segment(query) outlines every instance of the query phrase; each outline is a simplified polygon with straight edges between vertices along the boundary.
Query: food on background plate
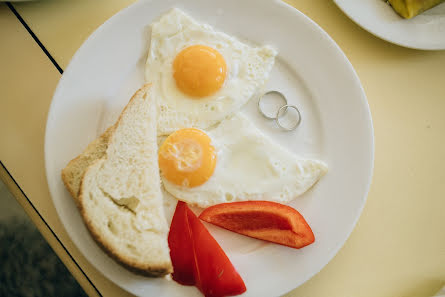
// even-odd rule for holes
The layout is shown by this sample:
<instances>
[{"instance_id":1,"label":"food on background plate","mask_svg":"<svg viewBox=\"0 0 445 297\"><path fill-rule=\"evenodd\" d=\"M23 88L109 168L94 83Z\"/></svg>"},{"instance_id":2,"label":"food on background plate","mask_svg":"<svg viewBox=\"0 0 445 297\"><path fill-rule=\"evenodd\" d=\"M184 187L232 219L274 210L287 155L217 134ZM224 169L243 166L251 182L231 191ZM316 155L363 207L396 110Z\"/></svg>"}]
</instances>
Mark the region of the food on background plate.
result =
<instances>
[{"instance_id":1,"label":"food on background plate","mask_svg":"<svg viewBox=\"0 0 445 297\"><path fill-rule=\"evenodd\" d=\"M181 128L196 128L205 129L216 124L228 116L238 111L254 94L258 93L267 80L274 63L277 52L269 46L252 46L238 40L224 33L216 31L209 25L199 23L178 9L172 9L151 26L151 39L145 73L146 81L154 84L154 94L158 100L158 135L167 135Z\"/></svg>"},{"instance_id":2,"label":"food on background plate","mask_svg":"<svg viewBox=\"0 0 445 297\"><path fill-rule=\"evenodd\" d=\"M230 118L223 120L218 126L204 131L196 129L189 129L179 130L168 137L159 148L159 159L162 181L166 191L178 199L202 208L221 203L250 200L267 200L283 203L287 203L305 192L315 184L327 172L327 166L321 161L300 158L275 143L265 135L248 119L243 115L239 113Z\"/></svg>"},{"instance_id":3,"label":"food on background plate","mask_svg":"<svg viewBox=\"0 0 445 297\"><path fill-rule=\"evenodd\" d=\"M268 241L298 249L307 246L315 241L314 235L310 227L302 215L296 210L289 206L273 202L265 201L247 201L243 202L239 202L219 204L206 209L200 214L199 218L207 222L237 233L263 240Z\"/></svg>"},{"instance_id":4,"label":"food on background plate","mask_svg":"<svg viewBox=\"0 0 445 297\"><path fill-rule=\"evenodd\" d=\"M160 187L159 169L157 160L156 121L156 107L150 85L147 84L137 91L123 111L115 125L111 127L106 134L107 141L106 146L103 139L98 140L87 149L107 147L102 156L87 167L82 179L77 199L80 211L86 225L92 236L107 253L130 270L146 276L161 276L171 273L172 269L167 240L168 228L163 208L163 199ZM98 151L94 156L101 155L102 151Z\"/></svg>"},{"instance_id":5,"label":"food on background plate","mask_svg":"<svg viewBox=\"0 0 445 297\"><path fill-rule=\"evenodd\" d=\"M396 12L403 17L408 19L413 17L445 1L445 0L388 0L388 1Z\"/></svg>"},{"instance_id":6,"label":"food on background plate","mask_svg":"<svg viewBox=\"0 0 445 297\"><path fill-rule=\"evenodd\" d=\"M207 297L217 297L237 295L245 292L246 288L242 279L222 249L202 223L184 202L178 201L171 225L168 239L174 271L172 275L174 280L184 285L194 285Z\"/></svg>"}]
</instances>

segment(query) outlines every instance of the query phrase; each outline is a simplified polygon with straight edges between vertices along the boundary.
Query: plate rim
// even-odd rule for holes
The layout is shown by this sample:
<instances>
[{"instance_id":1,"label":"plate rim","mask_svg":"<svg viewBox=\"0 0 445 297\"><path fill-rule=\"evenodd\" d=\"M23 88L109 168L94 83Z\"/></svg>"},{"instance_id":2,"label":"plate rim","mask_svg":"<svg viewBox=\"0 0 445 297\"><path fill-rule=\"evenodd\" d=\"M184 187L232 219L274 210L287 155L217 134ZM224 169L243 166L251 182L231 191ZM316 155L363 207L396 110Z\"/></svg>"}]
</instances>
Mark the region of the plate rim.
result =
<instances>
[{"instance_id":1,"label":"plate rim","mask_svg":"<svg viewBox=\"0 0 445 297\"><path fill-rule=\"evenodd\" d=\"M361 96L358 97L366 111L367 125L370 146L369 151L369 167L370 171L367 175L366 188L362 197L358 197L361 201L361 205L357 212L353 221L349 226L349 230L346 230L346 236L328 254L326 263L319 268L308 274L302 282L289 289L281 290L281 294L287 293L302 285L312 278L328 265L346 243L360 218L367 201L374 173L375 151L375 142L374 129L371 112L365 91L358 75L351 63L344 52L331 36L318 24L298 9L283 1L277 0L256 0L272 3L289 9L300 18L311 26L334 46L336 54L340 55L344 64L350 72L355 85L359 88ZM49 134L51 122L51 117L55 109L55 99L62 88L63 83L66 79L66 73L76 61L85 48L87 43L94 39L113 22L119 17L122 17L126 12L146 3L154 2L159 0L140 0L131 4L112 15L103 23L99 26L87 37L76 51L65 68L54 92L48 112L45 128L44 147L44 158L46 179L52 202L61 223L70 240L92 266L107 279L126 291L135 294L122 284L116 282L105 275L97 266L92 263L75 241L73 241L60 216L60 212L56 206L55 199L55 194L56 190L51 186L49 161L51 158L49 154L50 139Z\"/></svg>"}]
</instances>

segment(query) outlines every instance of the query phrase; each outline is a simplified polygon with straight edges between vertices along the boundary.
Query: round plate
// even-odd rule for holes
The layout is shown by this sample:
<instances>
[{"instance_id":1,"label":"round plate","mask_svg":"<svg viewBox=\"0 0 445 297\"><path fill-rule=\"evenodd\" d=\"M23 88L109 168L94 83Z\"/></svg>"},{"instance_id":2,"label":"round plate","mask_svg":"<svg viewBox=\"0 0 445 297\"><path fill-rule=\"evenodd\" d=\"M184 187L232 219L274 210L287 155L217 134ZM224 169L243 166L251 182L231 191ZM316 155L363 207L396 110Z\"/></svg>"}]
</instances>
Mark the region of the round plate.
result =
<instances>
[{"instance_id":1,"label":"round plate","mask_svg":"<svg viewBox=\"0 0 445 297\"><path fill-rule=\"evenodd\" d=\"M289 103L298 106L304 119L296 130L289 132L281 131L273 121L264 119L258 111L256 99L252 99L242 110L259 128L276 141L302 157L321 159L329 165L329 171L314 188L290 204L303 214L311 226L316 237L315 243L300 250L293 249L252 239L210 226L210 230L226 252L246 283L247 291L244 296L277 296L296 288L323 268L333 257L345 242L358 219L365 202L371 179L373 164L373 130L370 112L363 89L354 70L344 54L331 38L317 25L297 10L280 1L260 0L237 0L215 1L203 0L175 1L154 0L137 2L111 18L93 33L77 52L64 73L55 92L48 116L45 144L45 158L48 183L56 210L69 236L88 260L109 279L130 292L140 296L201 296L196 288L182 286L166 279L152 279L135 275L114 262L94 242L84 225L74 202L64 187L60 177L62 168L113 122L134 91L142 85L144 68L150 37L149 24L172 7L180 8L199 21L211 24L219 30L257 44L271 44L279 53L266 90L279 90L287 96Z\"/></svg>"},{"instance_id":2,"label":"round plate","mask_svg":"<svg viewBox=\"0 0 445 297\"><path fill-rule=\"evenodd\" d=\"M363 0L359 1L353 0L334 0L338 7L350 18L360 26L374 35L387 41L402 46L410 48L426 50L436 50L445 49L445 2L411 19L405 19L399 16L386 1L380 0Z\"/></svg>"}]
</instances>

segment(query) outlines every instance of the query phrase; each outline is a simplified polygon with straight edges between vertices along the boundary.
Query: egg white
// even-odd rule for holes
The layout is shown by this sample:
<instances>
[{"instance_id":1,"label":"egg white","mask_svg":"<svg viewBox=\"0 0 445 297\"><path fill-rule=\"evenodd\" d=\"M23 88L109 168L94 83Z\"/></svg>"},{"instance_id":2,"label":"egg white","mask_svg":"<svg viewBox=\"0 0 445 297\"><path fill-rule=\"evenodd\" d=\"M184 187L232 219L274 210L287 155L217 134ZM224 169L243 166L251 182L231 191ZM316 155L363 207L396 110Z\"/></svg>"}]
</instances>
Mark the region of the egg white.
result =
<instances>
[{"instance_id":1,"label":"egg white","mask_svg":"<svg viewBox=\"0 0 445 297\"><path fill-rule=\"evenodd\" d=\"M234 116L224 120L217 126L206 132L212 140L212 144L215 148L217 153L217 160L215 170L210 179L200 186L189 188L172 184L161 175L165 190L175 197L192 205L204 208L220 203L251 200L263 200L287 203L308 190L327 172L327 166L321 161L299 158L271 140L258 129L243 114L239 113Z\"/></svg>"},{"instance_id":2,"label":"egg white","mask_svg":"<svg viewBox=\"0 0 445 297\"><path fill-rule=\"evenodd\" d=\"M274 64L274 60L277 53L274 49L268 46L257 47L248 45L224 33L215 31L211 26L199 23L178 9L172 9L151 26L151 39L150 48L147 60L145 73L146 81L153 83L153 95L157 97L158 107L158 135L165 135L181 128L192 127L204 129L216 124L226 117L239 110L254 94L258 93L267 80ZM192 98L180 91L177 87L173 75L173 62L177 54L182 50L190 45L204 45L214 48L224 57L227 67L227 76L222 88L213 95L201 98Z\"/></svg>"}]
</instances>

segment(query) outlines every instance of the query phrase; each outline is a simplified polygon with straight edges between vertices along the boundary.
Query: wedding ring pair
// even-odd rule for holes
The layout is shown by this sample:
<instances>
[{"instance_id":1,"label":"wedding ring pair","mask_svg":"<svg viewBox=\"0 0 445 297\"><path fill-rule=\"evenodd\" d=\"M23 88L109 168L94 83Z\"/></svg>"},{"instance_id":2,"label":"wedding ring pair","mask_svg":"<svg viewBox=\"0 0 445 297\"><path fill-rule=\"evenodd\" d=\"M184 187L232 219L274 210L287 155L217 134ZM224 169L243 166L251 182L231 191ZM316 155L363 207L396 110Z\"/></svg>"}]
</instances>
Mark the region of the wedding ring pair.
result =
<instances>
[{"instance_id":1,"label":"wedding ring pair","mask_svg":"<svg viewBox=\"0 0 445 297\"><path fill-rule=\"evenodd\" d=\"M291 131L297 128L301 122L301 114L298 108L294 105L289 105L286 97L282 93L278 91L273 90L265 93L260 96L258 100L258 108L262 116L270 120L275 120L276 124L282 129L286 131ZM263 100L270 95L275 95L279 97L283 104L275 113L269 114L264 111L262 105ZM283 123L283 117L288 113L289 109L293 109L296 113L296 119L291 121L291 123Z\"/></svg>"}]
</instances>

